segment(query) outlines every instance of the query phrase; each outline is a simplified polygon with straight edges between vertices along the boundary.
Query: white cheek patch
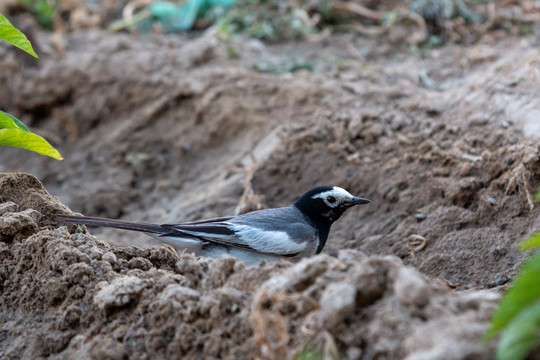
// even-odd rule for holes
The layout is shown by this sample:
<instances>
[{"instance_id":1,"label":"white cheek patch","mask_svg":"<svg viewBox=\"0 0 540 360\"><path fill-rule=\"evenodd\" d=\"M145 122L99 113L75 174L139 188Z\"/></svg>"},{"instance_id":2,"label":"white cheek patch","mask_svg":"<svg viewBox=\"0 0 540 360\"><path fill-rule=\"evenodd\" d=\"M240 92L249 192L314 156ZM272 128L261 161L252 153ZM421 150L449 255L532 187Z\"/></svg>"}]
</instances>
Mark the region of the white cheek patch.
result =
<instances>
[{"instance_id":1,"label":"white cheek patch","mask_svg":"<svg viewBox=\"0 0 540 360\"><path fill-rule=\"evenodd\" d=\"M329 190L312 196L313 199L320 198L324 201L327 206L331 208L334 208L343 203L350 201L354 197L344 189L336 186L334 186L332 190ZM332 196L337 199L335 202L331 203L326 199L330 196Z\"/></svg>"}]
</instances>

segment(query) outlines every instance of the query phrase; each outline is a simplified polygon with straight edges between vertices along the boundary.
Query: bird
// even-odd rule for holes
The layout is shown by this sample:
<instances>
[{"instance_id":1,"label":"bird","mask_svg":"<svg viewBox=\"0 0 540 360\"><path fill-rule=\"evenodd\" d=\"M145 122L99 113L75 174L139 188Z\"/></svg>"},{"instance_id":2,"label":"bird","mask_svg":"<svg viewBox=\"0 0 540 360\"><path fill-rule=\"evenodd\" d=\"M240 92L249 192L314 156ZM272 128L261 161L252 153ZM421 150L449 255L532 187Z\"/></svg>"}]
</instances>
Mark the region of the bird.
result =
<instances>
[{"instance_id":1,"label":"bird","mask_svg":"<svg viewBox=\"0 0 540 360\"><path fill-rule=\"evenodd\" d=\"M340 218L347 209L360 204L370 204L371 200L354 196L344 189L336 186L317 186L301 196L290 206L258 210L235 216L214 218L175 224L157 224L133 222L105 218L63 214L56 214L61 222L138 231L156 237L175 248L177 252L188 251L200 256L216 258L225 253L233 256L250 265L262 261L278 261L284 258L294 261L304 257L321 253L327 241L332 224Z\"/></svg>"}]
</instances>

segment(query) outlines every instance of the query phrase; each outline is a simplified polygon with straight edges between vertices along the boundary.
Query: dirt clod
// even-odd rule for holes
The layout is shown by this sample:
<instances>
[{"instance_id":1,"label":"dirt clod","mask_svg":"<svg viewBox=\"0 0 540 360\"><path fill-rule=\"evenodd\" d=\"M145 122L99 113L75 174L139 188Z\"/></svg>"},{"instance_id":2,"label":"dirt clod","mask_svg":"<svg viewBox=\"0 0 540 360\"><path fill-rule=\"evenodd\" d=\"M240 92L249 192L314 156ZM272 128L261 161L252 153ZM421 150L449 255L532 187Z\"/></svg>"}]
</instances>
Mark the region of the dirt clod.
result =
<instances>
[{"instance_id":1,"label":"dirt clod","mask_svg":"<svg viewBox=\"0 0 540 360\"><path fill-rule=\"evenodd\" d=\"M94 301L99 308L103 310L114 307L120 307L126 305L142 292L145 286L143 281L139 278L132 276L127 276L123 277L119 277L109 284L101 282L96 285L99 290L95 296Z\"/></svg>"},{"instance_id":2,"label":"dirt clod","mask_svg":"<svg viewBox=\"0 0 540 360\"><path fill-rule=\"evenodd\" d=\"M404 303L414 305L418 307L421 307L425 305L429 302L430 290L425 280L416 272L408 268L402 268L398 273L394 285L394 291L397 297Z\"/></svg>"}]
</instances>

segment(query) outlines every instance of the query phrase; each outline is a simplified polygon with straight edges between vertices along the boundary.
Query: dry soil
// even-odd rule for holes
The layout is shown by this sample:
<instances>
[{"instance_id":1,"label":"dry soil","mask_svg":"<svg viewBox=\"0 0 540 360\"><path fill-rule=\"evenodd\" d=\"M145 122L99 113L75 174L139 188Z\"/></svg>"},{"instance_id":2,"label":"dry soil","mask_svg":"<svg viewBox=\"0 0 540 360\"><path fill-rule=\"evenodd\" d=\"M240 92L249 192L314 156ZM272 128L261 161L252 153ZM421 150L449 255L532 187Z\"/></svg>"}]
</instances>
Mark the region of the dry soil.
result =
<instances>
[{"instance_id":1,"label":"dry soil","mask_svg":"<svg viewBox=\"0 0 540 360\"><path fill-rule=\"evenodd\" d=\"M516 244L540 225L533 196L540 183L540 161L538 145L540 102L540 54L537 37L487 37L474 45L448 45L438 49L414 51L381 40L365 39L348 34L271 46L253 39L224 44L210 32L198 37L125 34L114 34L98 29L73 31L60 38L29 28L41 56L38 62L24 62L16 50L0 44L0 108L14 114L60 149L66 160L58 162L17 149L2 149L1 171L33 173L6 173L0 177L0 356L6 358L112 359L293 357L305 348L354 359L492 359L493 346L479 343L500 293L510 283L527 255L516 250ZM321 184L334 184L374 201L371 205L351 210L333 227L324 254L293 264L286 261L249 267L231 258L198 259L131 232L91 230L57 223L52 213L72 211L90 215L154 222L177 222L290 204L304 191ZM277 75L253 72L252 65L284 64L294 58L310 64L314 70Z\"/></svg>"}]
</instances>

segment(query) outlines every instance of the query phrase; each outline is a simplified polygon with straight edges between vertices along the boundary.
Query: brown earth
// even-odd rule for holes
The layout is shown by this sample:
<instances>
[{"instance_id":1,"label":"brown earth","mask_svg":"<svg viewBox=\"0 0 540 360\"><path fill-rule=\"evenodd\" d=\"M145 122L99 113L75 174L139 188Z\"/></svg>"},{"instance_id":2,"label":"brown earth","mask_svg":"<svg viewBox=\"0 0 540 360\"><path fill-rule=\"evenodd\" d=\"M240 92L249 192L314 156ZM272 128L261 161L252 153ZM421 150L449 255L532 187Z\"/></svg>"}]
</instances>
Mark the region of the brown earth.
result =
<instances>
[{"instance_id":1,"label":"brown earth","mask_svg":"<svg viewBox=\"0 0 540 360\"><path fill-rule=\"evenodd\" d=\"M355 250L340 250L337 257L323 255L306 259L295 265L285 261L248 266L233 258L206 259L187 254L180 255L167 245L144 250L136 247L116 248L97 240L79 226L58 227L53 214L69 210L55 198L49 195L37 179L28 174L13 173L0 176L0 229L2 236L0 251L2 283L0 297L0 353L2 358L117 359L214 359L289 358L309 349L315 349L332 358L343 356L353 359L422 359L429 358L462 359L491 359L494 346L483 347L480 341L499 296L489 291L457 294L441 283L433 282L411 268L406 268L398 258L389 256L367 256Z\"/></svg>"},{"instance_id":2,"label":"brown earth","mask_svg":"<svg viewBox=\"0 0 540 360\"><path fill-rule=\"evenodd\" d=\"M222 44L210 32L196 39L178 36L140 36L89 30L66 34L60 50L47 33L35 32L40 61L25 66L16 50L0 45L1 108L14 114L59 148L67 160L60 163L16 149L2 149L2 170L31 172L60 200L50 197L35 178L20 174L4 175L1 180L1 305L0 354L5 357L112 358L289 357L306 346L352 358L381 359L422 359L441 354L445 359L492 358L492 349L478 345L497 297L494 292L472 290L506 287L527 255L516 250L516 244L539 226L539 211L531 197L540 184L540 159L535 135L538 131L540 55L537 38L489 38L470 46L449 45L435 50L411 52L384 42L342 35L315 41L269 46L255 40ZM135 233L91 230L98 240L79 227L60 227L51 214L68 209L90 215L156 222L176 222L289 204L308 189L321 184L334 184L375 201L372 205L349 211L333 228L324 254L294 265L287 262L248 267L229 258L213 260L178 254ZM281 75L263 74L249 70L249 66L289 61L297 55L313 65L313 70ZM230 57L232 45L240 58ZM420 272L402 266L400 259Z\"/></svg>"}]
</instances>

